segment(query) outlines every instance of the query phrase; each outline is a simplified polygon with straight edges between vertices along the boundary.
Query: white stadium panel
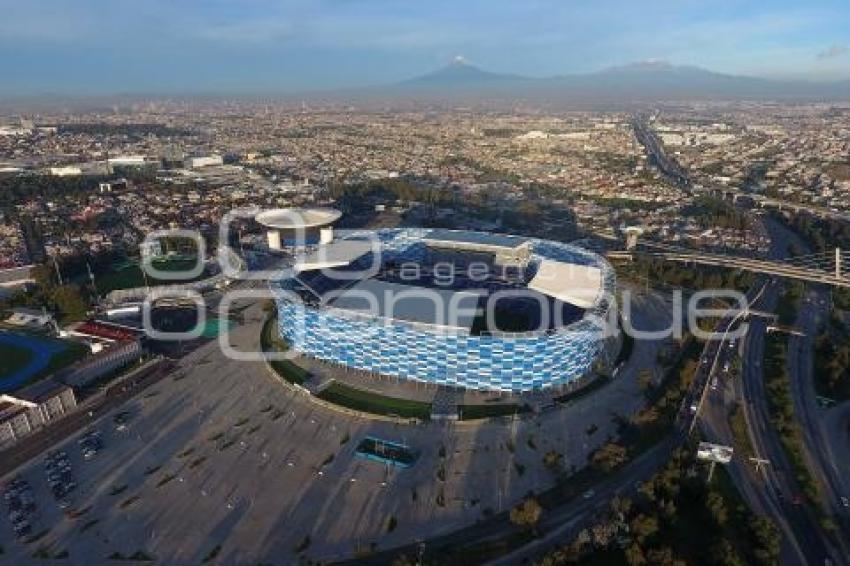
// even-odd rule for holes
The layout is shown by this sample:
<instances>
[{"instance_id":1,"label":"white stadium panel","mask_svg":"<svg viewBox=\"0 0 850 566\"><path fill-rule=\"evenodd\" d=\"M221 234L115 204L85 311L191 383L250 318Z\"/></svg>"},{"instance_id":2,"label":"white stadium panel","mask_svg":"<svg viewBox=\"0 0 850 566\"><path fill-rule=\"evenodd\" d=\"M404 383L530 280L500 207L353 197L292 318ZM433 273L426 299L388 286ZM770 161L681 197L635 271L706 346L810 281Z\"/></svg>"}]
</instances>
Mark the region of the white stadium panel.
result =
<instances>
[{"instance_id":1,"label":"white stadium panel","mask_svg":"<svg viewBox=\"0 0 850 566\"><path fill-rule=\"evenodd\" d=\"M546 260L541 260L536 276L528 283L528 288L573 305L583 308L589 308L596 302L603 287L602 271L597 267Z\"/></svg>"}]
</instances>

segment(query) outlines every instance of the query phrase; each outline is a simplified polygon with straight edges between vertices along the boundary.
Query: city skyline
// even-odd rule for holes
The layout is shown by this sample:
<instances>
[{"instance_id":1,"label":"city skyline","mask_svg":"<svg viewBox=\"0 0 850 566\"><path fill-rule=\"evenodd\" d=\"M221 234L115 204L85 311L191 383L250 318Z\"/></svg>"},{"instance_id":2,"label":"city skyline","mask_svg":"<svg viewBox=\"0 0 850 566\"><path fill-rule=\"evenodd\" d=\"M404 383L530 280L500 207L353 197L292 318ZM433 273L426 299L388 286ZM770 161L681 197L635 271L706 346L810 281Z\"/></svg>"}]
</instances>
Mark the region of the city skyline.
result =
<instances>
[{"instance_id":1,"label":"city skyline","mask_svg":"<svg viewBox=\"0 0 850 566\"><path fill-rule=\"evenodd\" d=\"M502 2L467 2L461 8L446 2L411 5L388 2L273 2L254 0L235 7L221 2L170 5L156 1L138 5L112 5L90 0L74 3L54 0L37 5L1 2L5 20L0 25L0 70L6 78L0 94L13 95L45 93L94 94L129 92L191 93L196 92L290 92L353 88L397 83L439 68L458 55L492 72L517 74L535 78L588 73L633 62L655 60L705 68L720 73L778 79L825 81L850 79L850 11L838 1L822 0L801 8L787 1L769 3L726 0L706 8L694 3L661 2L648 9L617 0L590 7L544 1L515 5Z\"/></svg>"}]
</instances>

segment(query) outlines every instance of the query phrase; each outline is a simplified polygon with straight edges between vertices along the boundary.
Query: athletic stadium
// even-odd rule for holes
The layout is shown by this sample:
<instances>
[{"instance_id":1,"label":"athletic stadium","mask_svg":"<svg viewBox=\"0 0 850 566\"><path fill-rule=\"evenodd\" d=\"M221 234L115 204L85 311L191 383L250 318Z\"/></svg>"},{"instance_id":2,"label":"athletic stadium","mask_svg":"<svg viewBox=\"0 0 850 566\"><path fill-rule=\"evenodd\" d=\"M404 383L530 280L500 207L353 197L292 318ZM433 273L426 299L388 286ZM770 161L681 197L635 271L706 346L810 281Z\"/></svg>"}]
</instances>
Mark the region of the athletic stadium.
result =
<instances>
[{"instance_id":1,"label":"athletic stadium","mask_svg":"<svg viewBox=\"0 0 850 566\"><path fill-rule=\"evenodd\" d=\"M405 229L351 232L323 245L311 246L294 255L289 273L271 284L277 302L279 331L297 353L336 365L384 376L473 390L524 393L567 387L591 373L597 363L611 362L619 342L607 330L614 303L615 278L613 270L602 257L574 245L510 235L439 229Z\"/></svg>"}]
</instances>

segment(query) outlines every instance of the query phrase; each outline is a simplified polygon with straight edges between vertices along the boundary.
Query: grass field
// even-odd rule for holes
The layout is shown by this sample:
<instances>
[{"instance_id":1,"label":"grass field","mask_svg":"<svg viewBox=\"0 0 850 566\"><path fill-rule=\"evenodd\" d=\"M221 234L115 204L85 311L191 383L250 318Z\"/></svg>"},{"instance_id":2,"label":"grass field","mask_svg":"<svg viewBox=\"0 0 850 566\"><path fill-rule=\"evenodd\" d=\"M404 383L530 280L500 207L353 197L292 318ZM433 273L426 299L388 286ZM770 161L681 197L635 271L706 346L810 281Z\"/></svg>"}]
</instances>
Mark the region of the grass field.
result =
<instances>
[{"instance_id":1,"label":"grass field","mask_svg":"<svg viewBox=\"0 0 850 566\"><path fill-rule=\"evenodd\" d=\"M130 261L114 265L112 271L95 276L99 293L104 294L114 290L128 289L145 286L145 278L139 263ZM157 269L164 271L187 271L193 269L195 265L195 259L172 259L168 260L153 261L153 266ZM152 286L171 284L191 281L203 278L206 274L202 274L199 278L176 281L172 280L161 280L151 277L147 277L148 284Z\"/></svg>"},{"instance_id":2,"label":"grass field","mask_svg":"<svg viewBox=\"0 0 850 566\"><path fill-rule=\"evenodd\" d=\"M277 317L275 316L268 319L263 327L261 334L261 347L263 352L275 353L276 352L284 352L288 349L288 345L281 337L277 335ZM276 373L283 379L291 383L301 385L308 379L310 375L308 371L288 360L269 360L269 364Z\"/></svg>"},{"instance_id":3,"label":"grass field","mask_svg":"<svg viewBox=\"0 0 850 566\"><path fill-rule=\"evenodd\" d=\"M345 407L363 412L387 416L396 416L406 418L415 418L426 420L430 417L431 409L431 404L422 402L388 397L370 392L357 389L338 383L333 383L316 395L321 399Z\"/></svg>"},{"instance_id":4,"label":"grass field","mask_svg":"<svg viewBox=\"0 0 850 566\"><path fill-rule=\"evenodd\" d=\"M17 372L31 363L33 356L33 352L28 349L9 344L0 343L0 360L3 360L0 364L0 382L9 375Z\"/></svg>"},{"instance_id":5,"label":"grass field","mask_svg":"<svg viewBox=\"0 0 850 566\"><path fill-rule=\"evenodd\" d=\"M612 381L611 378L603 376L598 376L588 384L576 390L567 393L558 397L553 398L553 401L563 404L578 400L600 389Z\"/></svg>"},{"instance_id":6,"label":"grass field","mask_svg":"<svg viewBox=\"0 0 850 566\"><path fill-rule=\"evenodd\" d=\"M89 349L83 345L56 339L20 333L0 332L0 392L13 391L39 380L73 363L87 355Z\"/></svg>"},{"instance_id":7,"label":"grass field","mask_svg":"<svg viewBox=\"0 0 850 566\"><path fill-rule=\"evenodd\" d=\"M521 414L530 410L530 406L513 403L511 404L464 405L458 405L458 411L460 420L471 420L509 416L516 414Z\"/></svg>"}]
</instances>

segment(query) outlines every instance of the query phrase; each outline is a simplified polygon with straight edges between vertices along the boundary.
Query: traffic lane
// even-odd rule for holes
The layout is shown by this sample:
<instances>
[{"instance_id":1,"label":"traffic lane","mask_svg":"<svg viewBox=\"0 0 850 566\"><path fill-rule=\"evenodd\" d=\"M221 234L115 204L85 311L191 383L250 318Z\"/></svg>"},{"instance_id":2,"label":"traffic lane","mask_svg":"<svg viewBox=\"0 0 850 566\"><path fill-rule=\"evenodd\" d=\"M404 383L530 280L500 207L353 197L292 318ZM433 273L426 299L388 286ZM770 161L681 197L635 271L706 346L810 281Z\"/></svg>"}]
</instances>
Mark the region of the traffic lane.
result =
<instances>
[{"instance_id":1,"label":"traffic lane","mask_svg":"<svg viewBox=\"0 0 850 566\"><path fill-rule=\"evenodd\" d=\"M829 556L828 547L815 520L804 506L793 505L788 501L789 497L793 500L800 494L791 475L787 473L788 465L782 446L771 425L760 365L758 371L748 364L742 381L744 397L747 401L745 408L755 414L756 426L752 427L754 445L762 456L770 460L771 464L766 467L765 473L774 503L781 511L794 530L808 559L812 563L822 563L825 557ZM746 350L750 359L762 359L764 354L764 321L753 321L758 325L747 334L748 346Z\"/></svg>"}]
</instances>

